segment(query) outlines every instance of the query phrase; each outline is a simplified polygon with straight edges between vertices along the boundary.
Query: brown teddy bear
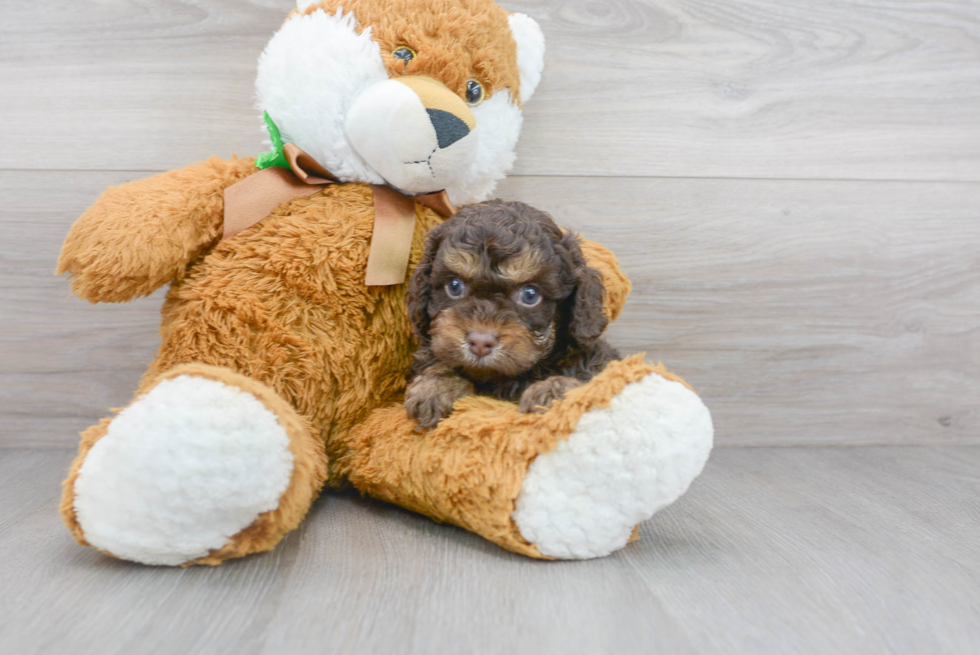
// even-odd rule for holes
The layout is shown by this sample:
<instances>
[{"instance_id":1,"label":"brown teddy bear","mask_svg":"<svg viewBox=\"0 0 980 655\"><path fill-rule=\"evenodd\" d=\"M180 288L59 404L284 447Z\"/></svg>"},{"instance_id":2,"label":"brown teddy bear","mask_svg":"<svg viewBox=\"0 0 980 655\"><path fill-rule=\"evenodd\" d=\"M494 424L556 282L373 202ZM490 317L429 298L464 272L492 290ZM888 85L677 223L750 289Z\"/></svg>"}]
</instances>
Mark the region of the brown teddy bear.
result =
<instances>
[{"instance_id":1,"label":"brown teddy bear","mask_svg":"<svg viewBox=\"0 0 980 655\"><path fill-rule=\"evenodd\" d=\"M92 302L123 302L171 284L162 312L161 345L129 407L85 431L65 485L61 512L78 541L123 559L152 564L209 564L270 549L300 522L323 487L351 484L361 491L470 530L513 551L540 558L585 558L605 555L628 543L636 525L681 495L705 464L714 436L709 412L682 380L635 357L617 361L542 414L521 414L514 404L483 397L467 397L433 430L420 433L401 405L414 344L405 301L405 279L420 259L426 234L461 205L485 199L512 165L523 103L533 94L543 67L544 40L536 23L524 14L509 14L489 0L301 0L259 59L257 89L275 149L259 158L219 158L108 189L70 229L57 269L71 274L74 293ZM605 282L607 316L617 317L630 286L610 252L585 241L581 249Z\"/></svg>"}]
</instances>

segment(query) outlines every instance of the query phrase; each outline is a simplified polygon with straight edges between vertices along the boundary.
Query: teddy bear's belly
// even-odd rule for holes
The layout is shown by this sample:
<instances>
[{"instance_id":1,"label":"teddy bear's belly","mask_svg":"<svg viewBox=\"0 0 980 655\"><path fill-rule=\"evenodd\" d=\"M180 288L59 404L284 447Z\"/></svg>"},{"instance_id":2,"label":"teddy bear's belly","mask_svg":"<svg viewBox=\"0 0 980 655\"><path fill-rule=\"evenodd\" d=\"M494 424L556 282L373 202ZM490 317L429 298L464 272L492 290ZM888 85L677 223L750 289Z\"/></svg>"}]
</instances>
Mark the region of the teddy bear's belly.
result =
<instances>
[{"instance_id":1,"label":"teddy bear's belly","mask_svg":"<svg viewBox=\"0 0 980 655\"><path fill-rule=\"evenodd\" d=\"M192 267L185 279L174 284L164 305L160 352L146 378L147 384L158 374L180 363L195 362L224 366L268 384L306 416L327 442L336 431L345 431L374 408L395 401L403 391L413 346L405 298L406 284L384 287L365 287L364 276L373 224L373 201L360 185L343 185L334 191L298 201L217 247ZM425 209L417 221L409 270L418 262L426 232L442 219Z\"/></svg>"}]
</instances>

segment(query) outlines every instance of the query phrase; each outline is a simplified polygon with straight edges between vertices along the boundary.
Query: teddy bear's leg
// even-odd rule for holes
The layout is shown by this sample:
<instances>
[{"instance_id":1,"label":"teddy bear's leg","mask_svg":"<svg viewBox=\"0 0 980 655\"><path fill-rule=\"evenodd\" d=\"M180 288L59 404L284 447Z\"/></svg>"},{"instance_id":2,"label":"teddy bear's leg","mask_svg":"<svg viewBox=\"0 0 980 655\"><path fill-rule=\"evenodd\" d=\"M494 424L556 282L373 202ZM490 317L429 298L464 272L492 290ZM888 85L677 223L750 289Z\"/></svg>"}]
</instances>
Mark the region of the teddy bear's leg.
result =
<instances>
[{"instance_id":1,"label":"teddy bear's leg","mask_svg":"<svg viewBox=\"0 0 980 655\"><path fill-rule=\"evenodd\" d=\"M604 556L624 546L632 537L635 526L680 497L703 468L712 447L713 427L710 414L698 396L678 377L646 363L639 356L613 363L587 384L573 390L544 414L521 414L513 404L476 396L458 401L454 413L429 432L420 433L399 405L378 410L352 432L349 452L341 462L353 484L363 492L472 531L512 551L539 558L582 559Z\"/></svg>"},{"instance_id":2,"label":"teddy bear's leg","mask_svg":"<svg viewBox=\"0 0 980 655\"><path fill-rule=\"evenodd\" d=\"M163 373L113 419L106 419L86 431L64 487L60 512L78 541L122 559L156 565L217 564L223 560L273 548L285 534L297 526L316 497L326 476L326 456L306 422L290 405L266 385L225 368L187 363Z\"/></svg>"}]
</instances>

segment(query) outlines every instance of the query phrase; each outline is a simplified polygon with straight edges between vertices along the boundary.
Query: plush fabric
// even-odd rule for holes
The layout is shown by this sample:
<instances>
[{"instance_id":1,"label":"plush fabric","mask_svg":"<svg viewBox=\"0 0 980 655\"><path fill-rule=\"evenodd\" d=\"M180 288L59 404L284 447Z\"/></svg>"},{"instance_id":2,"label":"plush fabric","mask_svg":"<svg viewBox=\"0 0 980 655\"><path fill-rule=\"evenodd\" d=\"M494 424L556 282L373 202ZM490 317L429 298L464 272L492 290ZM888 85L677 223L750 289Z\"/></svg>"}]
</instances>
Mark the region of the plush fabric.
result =
<instances>
[{"instance_id":1,"label":"plush fabric","mask_svg":"<svg viewBox=\"0 0 980 655\"><path fill-rule=\"evenodd\" d=\"M518 65L520 70L520 88L519 98L522 103L527 101L533 94L541 80L544 60L545 46L544 36L539 26L534 20L523 14L511 14L508 19L512 34L517 44Z\"/></svg>"},{"instance_id":2,"label":"plush fabric","mask_svg":"<svg viewBox=\"0 0 980 655\"><path fill-rule=\"evenodd\" d=\"M398 412L414 345L408 320L404 286L370 288L362 284L374 217L370 186L363 184L333 185L310 197L295 200L232 239L214 244L203 256L200 235L210 235L213 245L221 228L219 196L212 177L217 169L227 171L226 185L239 180L243 159L223 163L215 158L188 170L203 175L196 197L187 170L167 173L112 189L72 227L58 267L73 272L72 287L78 295L90 300L127 300L138 293L151 293L164 277L163 265L171 265L172 284L162 311L161 347L138 392L143 394L190 363L216 367L272 390L280 402L299 413L330 463L327 484L338 488L347 480L338 463L350 448L343 437L375 408L393 403ZM127 240L150 241L129 218L172 208L171 222L178 223L195 198L213 213L206 221L204 212L190 212L195 218L193 238L177 239L184 233L158 230L155 221L145 225L157 237L138 259L122 262L106 257L104 225L113 225L114 251ZM629 284L610 253L598 244L583 242L591 264L604 274L607 291L606 310L611 317L620 314ZM270 547L295 524L273 521L266 530L253 529L246 548L232 543L197 561L208 563ZM107 421L84 433L79 457L65 490L63 513L77 537L85 539L73 511L74 488L71 482L94 442L106 434ZM410 266L414 268L420 258L426 233L443 219L418 203ZM189 271L176 265L197 259Z\"/></svg>"},{"instance_id":3,"label":"plush fabric","mask_svg":"<svg viewBox=\"0 0 980 655\"><path fill-rule=\"evenodd\" d=\"M148 295L167 282L182 280L189 270L187 265L206 248L214 244L222 232L223 189L256 171L251 159L222 159L213 157L202 163L109 188L74 224L66 237L56 269L58 275L72 273L72 291L79 297L92 302L125 302L135 297Z\"/></svg>"},{"instance_id":4,"label":"plush fabric","mask_svg":"<svg viewBox=\"0 0 980 655\"><path fill-rule=\"evenodd\" d=\"M139 425L140 416L122 426L109 418L83 432L78 454L65 481L60 512L79 544L91 545L111 555L149 564L218 564L226 559L272 549L285 534L298 526L321 488L327 472L323 443L313 438L309 424L273 391L257 381L225 369L199 364L189 364L173 368L138 395L134 402L120 413L173 412L164 425ZM237 394L248 411L228 412L237 408L226 404L210 414L192 416L192 395L200 396L203 381L218 389L209 394L204 384L204 400ZM123 452L107 465L88 457L113 428L121 428L115 449L143 450L143 457ZM217 537L212 521L226 523L232 511L251 517L210 547L200 537ZM80 477L99 478L109 496L103 504L78 490ZM253 509L242 504L241 491L252 493L257 484L279 485L285 472L286 484L272 495L254 495ZM271 418L275 424L260 432L251 424ZM284 465L270 471L266 459L281 459ZM105 513L105 517L78 518L85 511ZM84 529L101 518L108 528ZM164 430L158 435L144 435L140 428ZM253 456L244 458L235 451L250 447ZM196 495L182 506L179 499L189 491ZM212 443L180 443L204 436ZM212 424L210 430L201 430L201 419ZM247 432L254 435L250 445Z\"/></svg>"},{"instance_id":5,"label":"plush fabric","mask_svg":"<svg viewBox=\"0 0 980 655\"><path fill-rule=\"evenodd\" d=\"M540 79L544 47L536 22L507 12L489 0L349 0L301 1L261 57L257 86L260 106L291 142L331 170L340 182L277 206L266 218L223 240L223 190L257 171L253 158L214 159L109 189L71 226L56 270L70 274L73 292L90 302L123 302L171 284L162 311L160 348L128 407L85 431L64 487L60 512L77 540L115 556L151 564L212 564L270 549L299 524L322 488L346 485L469 529L509 549L535 557L590 557L624 545L636 523L679 494L700 470L712 442L710 416L693 394L676 396L677 378L636 358L615 363L544 414L522 415L513 404L470 398L431 432L420 432L401 406L413 349L404 285L366 286L363 282L375 219L372 184L394 185L354 151L345 131L347 113L371 87L405 76L430 76L432 83L402 82L427 110L455 112L472 134L435 137L447 150L474 136L475 158L446 170L446 189L456 202L483 199L513 164L521 107ZM620 314L630 286L612 254L599 244L582 241L582 252L605 284L603 312L612 320ZM577 524L562 520L561 499L574 499L575 481L555 470L609 482L604 494L594 496L596 515ZM444 218L416 199L409 272L418 264L427 233ZM689 462L670 471L616 470L615 463L635 446L659 467L674 468L666 452L690 453ZM589 444L598 478L584 476L591 462L556 448L564 442ZM487 96L468 113L460 109L470 79L482 82ZM650 418L670 416L672 403L697 416L685 423ZM554 452L556 465L545 465L526 496L523 481ZM417 53L408 63L390 54L402 45ZM650 475L639 487L627 478Z\"/></svg>"},{"instance_id":6,"label":"plush fabric","mask_svg":"<svg viewBox=\"0 0 980 655\"><path fill-rule=\"evenodd\" d=\"M402 408L394 406L375 412L352 432L341 466L360 491L472 531L509 550L537 558L551 558L522 536L511 516L532 460L567 440L586 413L609 406L610 402L627 386L650 376L680 384L686 384L661 366L646 364L641 354L612 364L587 384L573 390L545 414L520 414L516 405L484 396L470 396L457 402L453 413L430 432L419 433ZM628 538L636 521L625 527ZM705 440L696 440L702 448Z\"/></svg>"},{"instance_id":7,"label":"plush fabric","mask_svg":"<svg viewBox=\"0 0 980 655\"><path fill-rule=\"evenodd\" d=\"M441 81L463 97L468 79L476 78L486 87L488 96L505 89L516 99L520 98L521 73L518 66L515 36L508 23L510 14L494 3L483 0L455 0L451 2L424 0L324 0L299 11L308 16L319 11L334 15L338 10L355 15L357 29L362 32L370 27L372 40L378 44L388 75L425 75ZM406 63L391 54L397 47L406 45L422 55Z\"/></svg>"},{"instance_id":8,"label":"plush fabric","mask_svg":"<svg viewBox=\"0 0 980 655\"><path fill-rule=\"evenodd\" d=\"M523 481L512 517L521 535L543 554L563 559L586 559L605 556L623 547L634 535L633 528L680 497L703 468L713 444L712 419L698 396L682 381L661 370L639 379L633 378L605 404L581 417L568 437L534 459ZM623 376L630 362L608 367L606 373Z\"/></svg>"},{"instance_id":9,"label":"plush fabric","mask_svg":"<svg viewBox=\"0 0 980 655\"><path fill-rule=\"evenodd\" d=\"M513 166L515 148L522 122L520 105L531 97L543 68L544 42L539 28L530 17L508 13L488 0L462 0L450 3L433 3L428 0L397 0L388 3L375 0L333 0L316 3L303 3L303 9L294 12L267 46L259 60L257 83L258 106L273 118L286 141L295 143L343 181L382 184L385 180L375 167L353 148L345 124L356 101L375 84L400 76L427 76L443 82L448 89L464 98L467 81L477 79L485 88L485 101L471 108L477 119L472 167L459 169L458 176L445 185L452 201L458 205L488 199L497 183ZM410 46L418 55L408 63L391 55L400 46ZM446 157L446 167L457 158Z\"/></svg>"}]
</instances>

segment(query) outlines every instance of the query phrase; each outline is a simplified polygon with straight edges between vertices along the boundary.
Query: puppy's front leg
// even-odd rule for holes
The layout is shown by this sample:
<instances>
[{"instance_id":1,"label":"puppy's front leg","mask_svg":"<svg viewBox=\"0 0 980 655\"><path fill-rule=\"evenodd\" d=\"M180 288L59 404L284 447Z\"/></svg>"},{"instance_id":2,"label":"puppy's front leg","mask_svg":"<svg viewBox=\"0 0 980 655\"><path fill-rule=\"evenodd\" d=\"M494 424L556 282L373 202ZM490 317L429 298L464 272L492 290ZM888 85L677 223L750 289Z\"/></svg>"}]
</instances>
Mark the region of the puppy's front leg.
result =
<instances>
[{"instance_id":1,"label":"puppy's front leg","mask_svg":"<svg viewBox=\"0 0 980 655\"><path fill-rule=\"evenodd\" d=\"M531 385L522 393L519 406L521 413L543 413L554 401L559 400L570 390L579 386L583 383L575 378L564 376L552 376Z\"/></svg>"},{"instance_id":2,"label":"puppy's front leg","mask_svg":"<svg viewBox=\"0 0 980 655\"><path fill-rule=\"evenodd\" d=\"M458 375L449 367L443 364L436 364L426 369L412 380L408 386L404 405L410 417L416 419L421 430L433 427L443 418L450 414L456 400L474 394L475 390L472 383Z\"/></svg>"}]
</instances>

